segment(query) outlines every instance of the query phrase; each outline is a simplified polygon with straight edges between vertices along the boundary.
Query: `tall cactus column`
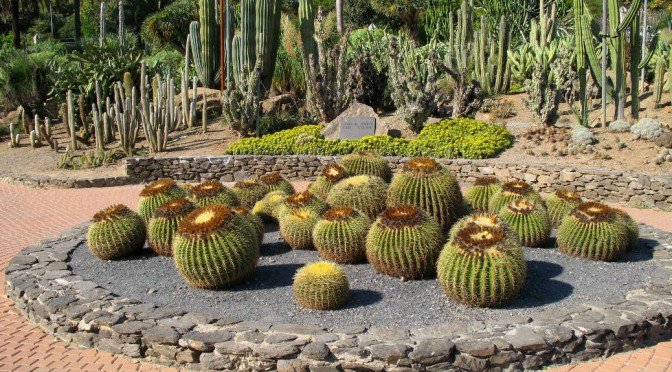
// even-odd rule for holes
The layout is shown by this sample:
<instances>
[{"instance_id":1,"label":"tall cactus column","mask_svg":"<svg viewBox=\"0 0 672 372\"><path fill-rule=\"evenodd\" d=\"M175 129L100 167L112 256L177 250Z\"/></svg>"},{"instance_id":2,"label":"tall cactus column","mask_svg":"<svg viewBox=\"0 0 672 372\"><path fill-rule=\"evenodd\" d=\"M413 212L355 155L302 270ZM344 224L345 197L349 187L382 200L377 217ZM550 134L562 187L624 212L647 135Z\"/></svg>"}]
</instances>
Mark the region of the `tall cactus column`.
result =
<instances>
[{"instance_id":1,"label":"tall cactus column","mask_svg":"<svg viewBox=\"0 0 672 372\"><path fill-rule=\"evenodd\" d=\"M301 38L304 52L307 58L311 58L314 66L317 66L318 55L317 54L317 43L314 37L315 30L314 26L315 14L315 7L312 0L299 0L299 14ZM303 67L307 69L307 66Z\"/></svg>"},{"instance_id":2,"label":"tall cactus column","mask_svg":"<svg viewBox=\"0 0 672 372\"><path fill-rule=\"evenodd\" d=\"M218 66L219 56L217 52L218 43L218 25L216 21L215 0L199 0L199 18L200 22L192 22L190 26L190 32L191 48L195 69L200 81L204 87L213 87L215 82L215 77Z\"/></svg>"},{"instance_id":3,"label":"tall cactus column","mask_svg":"<svg viewBox=\"0 0 672 372\"><path fill-rule=\"evenodd\" d=\"M256 29L255 22L255 0L242 0L241 7L241 43L240 48L242 63L242 68L249 72L254 68L256 61L256 51L257 51L255 39L255 33Z\"/></svg>"},{"instance_id":4,"label":"tall cactus column","mask_svg":"<svg viewBox=\"0 0 672 372\"><path fill-rule=\"evenodd\" d=\"M587 87L587 76L585 42L584 38L591 38L590 34L584 36L584 20L583 16L584 6L583 0L573 0L575 27L576 62L579 81L579 95L581 107L580 116L581 125L587 124L588 120Z\"/></svg>"},{"instance_id":5,"label":"tall cactus column","mask_svg":"<svg viewBox=\"0 0 672 372\"><path fill-rule=\"evenodd\" d=\"M268 90L270 87L275 67L275 62L277 55L277 46L279 42L279 32L277 32L280 19L279 19L281 0L256 0L256 16L257 54L262 59L261 68L261 77L264 89Z\"/></svg>"}]
</instances>

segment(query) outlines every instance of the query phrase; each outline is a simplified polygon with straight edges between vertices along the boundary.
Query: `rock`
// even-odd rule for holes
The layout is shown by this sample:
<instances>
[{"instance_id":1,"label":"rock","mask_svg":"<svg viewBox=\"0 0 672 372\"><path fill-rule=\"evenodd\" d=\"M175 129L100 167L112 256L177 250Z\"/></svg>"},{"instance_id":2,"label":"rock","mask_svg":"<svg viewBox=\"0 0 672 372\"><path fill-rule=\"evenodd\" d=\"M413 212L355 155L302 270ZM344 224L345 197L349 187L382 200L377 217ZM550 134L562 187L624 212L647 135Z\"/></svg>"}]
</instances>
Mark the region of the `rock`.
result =
<instances>
[{"instance_id":1,"label":"rock","mask_svg":"<svg viewBox=\"0 0 672 372\"><path fill-rule=\"evenodd\" d=\"M275 333L277 334L273 334L266 336L265 341L266 342L270 344L273 344L291 341L292 341L298 338L296 337L298 336L281 333Z\"/></svg>"},{"instance_id":2,"label":"rock","mask_svg":"<svg viewBox=\"0 0 672 372\"><path fill-rule=\"evenodd\" d=\"M324 329L318 326L312 325L290 324L275 324L271 327L273 331L291 334L302 335L317 335L325 333Z\"/></svg>"},{"instance_id":3,"label":"rock","mask_svg":"<svg viewBox=\"0 0 672 372\"><path fill-rule=\"evenodd\" d=\"M251 348L246 345L232 341L223 342L215 344L215 349L219 354L228 355L245 355L252 352Z\"/></svg>"},{"instance_id":4,"label":"rock","mask_svg":"<svg viewBox=\"0 0 672 372\"><path fill-rule=\"evenodd\" d=\"M117 333L123 335L136 334L140 334L142 330L149 328L152 325L145 322L135 321L130 321L112 326L112 330Z\"/></svg>"},{"instance_id":5,"label":"rock","mask_svg":"<svg viewBox=\"0 0 672 372\"><path fill-rule=\"evenodd\" d=\"M499 365L507 365L513 362L525 359L524 358L524 355L517 351L501 351L496 354L491 356L489 359L489 363L496 366Z\"/></svg>"},{"instance_id":6,"label":"rock","mask_svg":"<svg viewBox=\"0 0 672 372\"><path fill-rule=\"evenodd\" d=\"M330 351L326 344L322 342L313 342L306 345L303 349L301 355L306 358L309 359L321 361L325 361L328 357L330 353Z\"/></svg>"},{"instance_id":7,"label":"rock","mask_svg":"<svg viewBox=\"0 0 672 372\"><path fill-rule=\"evenodd\" d=\"M215 344L231 340L233 337L233 333L227 331L211 332L201 332L193 331L183 336L182 338L188 345L191 348L198 351L204 351L209 352L213 350Z\"/></svg>"},{"instance_id":8,"label":"rock","mask_svg":"<svg viewBox=\"0 0 672 372\"><path fill-rule=\"evenodd\" d=\"M259 344L263 342L265 338L265 335L257 331L249 331L243 333L237 337L237 341L245 341L247 342Z\"/></svg>"},{"instance_id":9,"label":"rock","mask_svg":"<svg viewBox=\"0 0 672 372\"><path fill-rule=\"evenodd\" d=\"M298 99L294 94L290 93L286 93L279 95L275 96L262 101L261 102L262 111L264 115L273 114L282 114L295 115L298 113L298 109L296 103Z\"/></svg>"},{"instance_id":10,"label":"rock","mask_svg":"<svg viewBox=\"0 0 672 372\"><path fill-rule=\"evenodd\" d=\"M325 139L331 140L340 139L340 127L341 119L345 117L372 117L376 119L376 124L375 135L394 135L396 132L391 131L389 126L382 121L380 119L373 108L367 105L355 101L351 106L325 126L321 133Z\"/></svg>"},{"instance_id":11,"label":"rock","mask_svg":"<svg viewBox=\"0 0 672 372\"><path fill-rule=\"evenodd\" d=\"M143 331L143 337L148 341L154 343L164 344L171 345L177 345L180 338L180 334L174 329L169 327L161 326L156 326Z\"/></svg>"},{"instance_id":12,"label":"rock","mask_svg":"<svg viewBox=\"0 0 672 372\"><path fill-rule=\"evenodd\" d=\"M468 355L460 354L455 356L454 366L470 371L482 371L486 369L487 363L487 359L481 359Z\"/></svg>"},{"instance_id":13,"label":"rock","mask_svg":"<svg viewBox=\"0 0 672 372\"><path fill-rule=\"evenodd\" d=\"M282 344L276 344L274 345L262 345L255 347L254 351L256 356L263 358L274 359L283 359L291 357L295 357L299 353L299 349L295 346L288 345Z\"/></svg>"},{"instance_id":14,"label":"rock","mask_svg":"<svg viewBox=\"0 0 672 372\"><path fill-rule=\"evenodd\" d=\"M278 360L276 367L278 372L309 372L309 368L303 361L296 359L290 360Z\"/></svg>"},{"instance_id":15,"label":"rock","mask_svg":"<svg viewBox=\"0 0 672 372\"><path fill-rule=\"evenodd\" d=\"M199 352L192 350L182 350L177 352L175 358L178 363L183 364L194 363L198 361Z\"/></svg>"},{"instance_id":16,"label":"rock","mask_svg":"<svg viewBox=\"0 0 672 372\"><path fill-rule=\"evenodd\" d=\"M394 364L401 359L406 357L408 352L411 351L409 347L405 345L395 344L393 345L383 344L381 345L376 345L370 346L370 355L372 359L376 360L380 360L384 362Z\"/></svg>"},{"instance_id":17,"label":"rock","mask_svg":"<svg viewBox=\"0 0 672 372\"><path fill-rule=\"evenodd\" d=\"M504 337L506 341L510 343L515 349L523 351L536 351L546 349L548 346L543 337L534 332L531 328L525 327L518 327L511 331Z\"/></svg>"},{"instance_id":18,"label":"rock","mask_svg":"<svg viewBox=\"0 0 672 372\"><path fill-rule=\"evenodd\" d=\"M17 255L10 260L9 265L32 265L38 262L37 258L33 257L34 256L22 255Z\"/></svg>"},{"instance_id":19,"label":"rock","mask_svg":"<svg viewBox=\"0 0 672 372\"><path fill-rule=\"evenodd\" d=\"M217 370L232 369L233 365L230 359L226 356L210 353L201 353L200 360L201 364L205 369L210 370Z\"/></svg>"},{"instance_id":20,"label":"rock","mask_svg":"<svg viewBox=\"0 0 672 372\"><path fill-rule=\"evenodd\" d=\"M449 339L441 338L443 339L428 339L419 341L415 348L415 350L408 355L413 360L423 364L434 364L449 360L453 353L454 345Z\"/></svg>"},{"instance_id":21,"label":"rock","mask_svg":"<svg viewBox=\"0 0 672 372\"><path fill-rule=\"evenodd\" d=\"M460 353L467 354L477 357L487 357L493 355L495 352L495 346L492 342L485 340L474 340L466 339L464 340L460 339L455 342L455 346Z\"/></svg>"}]
</instances>

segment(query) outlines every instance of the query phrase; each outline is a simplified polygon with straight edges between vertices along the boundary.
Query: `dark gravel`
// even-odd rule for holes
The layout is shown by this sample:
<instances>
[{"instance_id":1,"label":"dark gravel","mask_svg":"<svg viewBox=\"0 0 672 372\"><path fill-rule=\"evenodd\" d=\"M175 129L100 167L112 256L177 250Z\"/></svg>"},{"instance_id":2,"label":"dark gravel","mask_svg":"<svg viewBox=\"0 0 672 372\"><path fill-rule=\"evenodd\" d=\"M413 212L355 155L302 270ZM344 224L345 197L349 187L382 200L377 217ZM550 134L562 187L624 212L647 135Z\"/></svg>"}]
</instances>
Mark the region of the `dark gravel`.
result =
<instances>
[{"instance_id":1,"label":"dark gravel","mask_svg":"<svg viewBox=\"0 0 672 372\"><path fill-rule=\"evenodd\" d=\"M447 297L436 280L412 281L403 282L398 279L377 274L370 265L343 265L349 277L351 288L351 299L346 307L335 311L317 311L300 309L295 303L291 287L293 274L301 265L320 259L316 251L293 251L281 240L276 226L268 226L254 278L244 284L225 290L203 290L189 288L177 272L171 258L157 257L147 248L143 254L130 259L118 261L101 261L91 255L85 243L79 245L72 254L70 263L74 273L119 295L161 306L181 307L184 311L207 312L217 316L288 323L315 324L326 327L358 324L365 326L403 325L409 327L464 320L505 320L510 317L531 316L535 313L572 307L589 300L599 300L624 294L649 278L648 274L655 268L649 246L656 243L640 239L640 244L618 263L595 262L566 256L553 249L524 249L528 265L527 283L513 305L499 309L476 309L457 304Z\"/></svg>"}]
</instances>

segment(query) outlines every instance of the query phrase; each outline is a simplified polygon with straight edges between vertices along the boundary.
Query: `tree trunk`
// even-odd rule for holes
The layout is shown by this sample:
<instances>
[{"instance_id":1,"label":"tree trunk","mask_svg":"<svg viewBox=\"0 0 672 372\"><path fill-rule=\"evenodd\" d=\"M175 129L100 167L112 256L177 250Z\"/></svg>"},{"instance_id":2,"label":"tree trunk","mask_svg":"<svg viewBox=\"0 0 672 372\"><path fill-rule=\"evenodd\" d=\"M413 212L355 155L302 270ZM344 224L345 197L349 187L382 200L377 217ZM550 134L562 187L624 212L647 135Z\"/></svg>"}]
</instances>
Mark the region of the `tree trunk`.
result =
<instances>
[{"instance_id":1,"label":"tree trunk","mask_svg":"<svg viewBox=\"0 0 672 372\"><path fill-rule=\"evenodd\" d=\"M76 42L79 42L81 38L82 34L81 25L80 12L81 4L81 0L74 0L74 11L75 33L75 38Z\"/></svg>"},{"instance_id":2,"label":"tree trunk","mask_svg":"<svg viewBox=\"0 0 672 372\"><path fill-rule=\"evenodd\" d=\"M19 10L19 0L11 0L10 4L11 8L12 23L13 41L13 45L15 49L21 49L20 36L19 23L20 19Z\"/></svg>"},{"instance_id":3,"label":"tree trunk","mask_svg":"<svg viewBox=\"0 0 672 372\"><path fill-rule=\"evenodd\" d=\"M337 27L337 30L340 35L343 31L343 0L336 0L335 6L336 6Z\"/></svg>"}]
</instances>

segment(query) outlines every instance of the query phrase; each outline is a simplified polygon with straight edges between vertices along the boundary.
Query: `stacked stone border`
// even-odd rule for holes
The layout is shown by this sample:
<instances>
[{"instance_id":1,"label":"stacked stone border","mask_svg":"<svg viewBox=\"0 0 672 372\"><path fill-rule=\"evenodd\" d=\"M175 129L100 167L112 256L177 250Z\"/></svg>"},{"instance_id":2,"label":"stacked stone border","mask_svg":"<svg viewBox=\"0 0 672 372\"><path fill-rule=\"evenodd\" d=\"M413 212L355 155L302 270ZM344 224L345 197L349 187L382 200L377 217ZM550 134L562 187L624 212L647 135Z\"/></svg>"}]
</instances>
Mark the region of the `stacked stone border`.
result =
<instances>
[{"instance_id":1,"label":"stacked stone border","mask_svg":"<svg viewBox=\"0 0 672 372\"><path fill-rule=\"evenodd\" d=\"M86 223L65 232L58 238L48 239L23 250L11 260L6 270L6 293L20 311L46 331L65 341L147 362L195 370L374 371L521 370L588 360L652 344L672 337L672 234L641 224L641 243L651 248L656 266L649 281L621 296L598 302L587 302L577 307L534 314L530 317L514 318L503 321L481 321L442 323L423 328L406 329L403 325L403 314L397 327L368 328L359 325L330 329L304 324L282 324L216 317L203 313L188 313L179 308L159 307L120 297L92 282L73 274L68 263L71 251L85 243Z\"/></svg>"},{"instance_id":2,"label":"stacked stone border","mask_svg":"<svg viewBox=\"0 0 672 372\"><path fill-rule=\"evenodd\" d=\"M533 185L541 192L550 193L561 187L573 189L580 192L587 199L618 203L638 207L655 207L666 210L672 210L672 176L635 174L630 172L595 168L582 168L543 164L503 163L496 159L478 160L456 159L441 159L437 160L453 171L462 184L471 184L478 176L493 175L505 180L512 179L523 180ZM213 179L229 182L262 175L268 172L278 171L291 180L315 180L323 165L339 160L338 156L304 156L300 155L270 156L238 155L234 156L187 156L183 157L147 158L138 157L125 159L126 174L133 183L149 182L161 178L171 178L179 180L196 182ZM397 157L386 157L394 171L400 168L411 158Z\"/></svg>"}]
</instances>

